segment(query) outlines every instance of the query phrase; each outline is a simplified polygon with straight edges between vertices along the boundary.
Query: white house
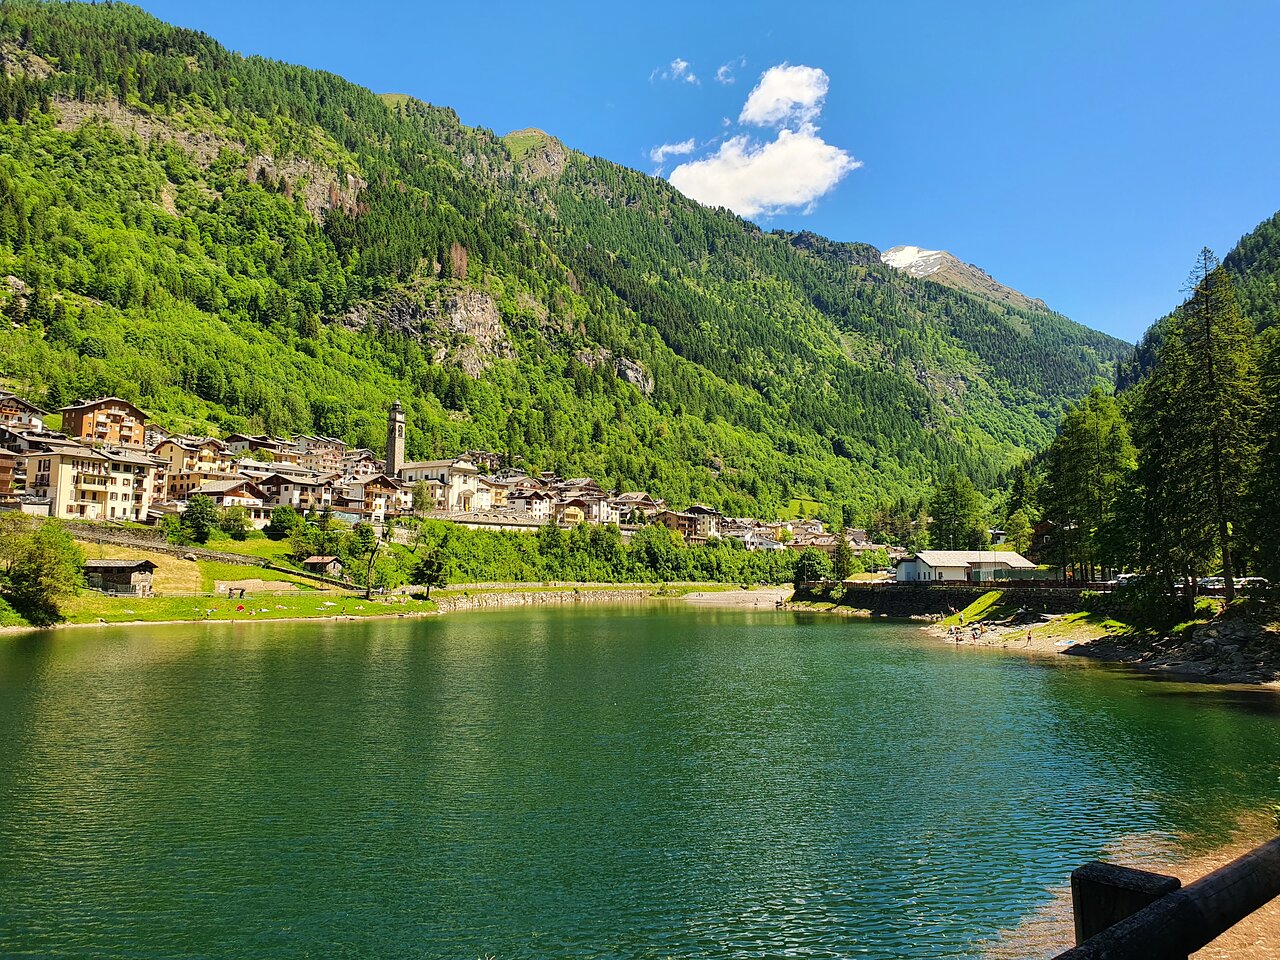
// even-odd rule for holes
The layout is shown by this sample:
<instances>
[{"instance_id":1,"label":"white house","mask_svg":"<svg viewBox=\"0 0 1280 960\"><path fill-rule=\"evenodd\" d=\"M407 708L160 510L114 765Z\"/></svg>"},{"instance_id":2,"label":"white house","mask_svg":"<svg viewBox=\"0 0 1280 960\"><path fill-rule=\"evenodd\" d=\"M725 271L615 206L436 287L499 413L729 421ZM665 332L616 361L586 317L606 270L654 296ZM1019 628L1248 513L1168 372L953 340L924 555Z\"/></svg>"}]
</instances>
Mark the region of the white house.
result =
<instances>
[{"instance_id":1,"label":"white house","mask_svg":"<svg viewBox=\"0 0 1280 960\"><path fill-rule=\"evenodd\" d=\"M398 470L398 479L410 487L419 480L436 481L443 485L444 497L443 509L449 512L469 512L479 507L476 502L479 485L479 470L475 465L464 459L403 463Z\"/></svg>"},{"instance_id":2,"label":"white house","mask_svg":"<svg viewBox=\"0 0 1280 960\"><path fill-rule=\"evenodd\" d=\"M525 515L538 520L545 520L550 518L555 498L550 494L540 490L517 490L508 495L508 505L514 512Z\"/></svg>"},{"instance_id":3,"label":"white house","mask_svg":"<svg viewBox=\"0 0 1280 960\"><path fill-rule=\"evenodd\" d=\"M895 576L896 582L985 582L994 579L997 573L1003 571L1035 569L1035 564L1016 553L1003 551L957 551L925 550L897 562Z\"/></svg>"}]
</instances>

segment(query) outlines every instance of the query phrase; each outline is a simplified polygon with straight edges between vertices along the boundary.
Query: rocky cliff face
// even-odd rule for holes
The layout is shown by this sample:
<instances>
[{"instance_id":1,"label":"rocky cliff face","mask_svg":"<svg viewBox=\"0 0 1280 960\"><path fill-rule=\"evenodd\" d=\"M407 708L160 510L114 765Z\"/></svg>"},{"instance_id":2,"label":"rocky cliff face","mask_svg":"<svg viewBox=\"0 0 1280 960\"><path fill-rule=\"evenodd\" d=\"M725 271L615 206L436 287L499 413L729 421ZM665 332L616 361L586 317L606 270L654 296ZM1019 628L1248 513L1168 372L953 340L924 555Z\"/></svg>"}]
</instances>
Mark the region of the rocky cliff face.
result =
<instances>
[{"instance_id":1,"label":"rocky cliff face","mask_svg":"<svg viewBox=\"0 0 1280 960\"><path fill-rule=\"evenodd\" d=\"M326 210L338 208L354 211L358 197L367 184L361 177L349 172L340 175L336 169L301 157L276 157L265 153L248 157L244 144L238 140L210 130L188 129L169 123L113 101L80 101L64 97L56 101L57 128L72 131L87 123L101 123L149 143L153 141L172 142L189 154L199 166L206 169L226 150L245 155L245 171L248 178L278 189L281 184L289 197L300 196L308 212L318 221ZM162 198L162 205L171 213L176 214L170 188Z\"/></svg>"},{"instance_id":2,"label":"rocky cliff face","mask_svg":"<svg viewBox=\"0 0 1280 960\"><path fill-rule=\"evenodd\" d=\"M344 325L353 329L384 325L389 328L415 337L430 347L435 362L455 364L471 377L478 379L495 359L507 359L515 356L497 305L491 296L481 291L457 288L431 291L411 290L398 291L378 301L354 307L343 319Z\"/></svg>"}]
</instances>

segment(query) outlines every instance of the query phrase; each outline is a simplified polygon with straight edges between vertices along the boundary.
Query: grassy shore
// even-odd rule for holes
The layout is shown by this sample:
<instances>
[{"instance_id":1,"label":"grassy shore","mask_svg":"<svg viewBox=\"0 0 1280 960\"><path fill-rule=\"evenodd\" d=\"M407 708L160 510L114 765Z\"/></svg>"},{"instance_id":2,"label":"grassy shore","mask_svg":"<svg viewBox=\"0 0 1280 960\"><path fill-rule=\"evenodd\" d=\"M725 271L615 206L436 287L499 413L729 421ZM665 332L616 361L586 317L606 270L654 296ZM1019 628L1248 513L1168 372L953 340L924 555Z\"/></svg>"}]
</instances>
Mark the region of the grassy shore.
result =
<instances>
[{"instance_id":1,"label":"grassy shore","mask_svg":"<svg viewBox=\"0 0 1280 960\"><path fill-rule=\"evenodd\" d=\"M1038 616L1013 608L996 590L979 597L965 609L926 628L927 633L959 647L994 647L1033 654L1069 654L1124 664L1147 671L1220 683L1274 684L1280 681L1280 617L1274 609L1233 607L1198 610L1198 617L1164 628L1126 622L1099 612L1085 610L1054 616Z\"/></svg>"},{"instance_id":2,"label":"grassy shore","mask_svg":"<svg viewBox=\"0 0 1280 960\"><path fill-rule=\"evenodd\" d=\"M411 598L381 598L365 601L361 595L322 591L288 594L248 594L245 599L205 596L112 597L86 592L64 603L62 608L68 624L210 621L386 616L435 613L437 608L433 602Z\"/></svg>"},{"instance_id":3,"label":"grassy shore","mask_svg":"<svg viewBox=\"0 0 1280 960\"><path fill-rule=\"evenodd\" d=\"M191 561L131 548L93 544L86 551L93 558L149 559L158 564L153 583L157 594L149 597L113 596L85 590L59 604L67 625L221 621L284 620L435 615L443 611L506 605L483 602L513 596L538 595L539 602L608 602L611 596L633 600L639 593L649 597L677 599L692 595L698 603L719 595L746 603L759 603L759 595L736 584L711 583L555 584L517 583L455 586L433 589L430 600L398 595L365 600L361 592L319 587L312 581L282 573L211 561ZM33 628L6 604L0 601L0 632L17 632ZM247 584L244 598L212 594L213 585Z\"/></svg>"}]
</instances>

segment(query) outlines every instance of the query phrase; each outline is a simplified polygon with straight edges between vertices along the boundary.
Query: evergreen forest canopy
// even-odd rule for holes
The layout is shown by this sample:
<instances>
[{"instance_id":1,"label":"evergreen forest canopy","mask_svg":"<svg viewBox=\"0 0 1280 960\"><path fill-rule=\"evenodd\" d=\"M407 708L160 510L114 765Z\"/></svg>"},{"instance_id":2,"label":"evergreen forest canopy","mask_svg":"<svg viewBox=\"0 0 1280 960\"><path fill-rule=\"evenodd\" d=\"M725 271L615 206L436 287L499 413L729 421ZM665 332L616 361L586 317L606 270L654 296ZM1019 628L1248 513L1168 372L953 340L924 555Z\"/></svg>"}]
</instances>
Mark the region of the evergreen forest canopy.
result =
<instances>
[{"instance_id":1,"label":"evergreen forest canopy","mask_svg":"<svg viewBox=\"0 0 1280 960\"><path fill-rule=\"evenodd\" d=\"M1051 523L1050 558L1091 578L1099 570L1128 568L1148 573L1155 592L1166 593L1175 585L1193 596L1197 578L1221 574L1229 600L1241 575L1260 575L1280 586L1280 293L1280 213L1243 238L1221 264L1209 250L1202 251L1188 281L1189 299L1151 328L1122 372L1118 396L1099 390L1070 408L1059 433L1045 453L1014 473L1008 513Z\"/></svg>"},{"instance_id":2,"label":"evergreen forest canopy","mask_svg":"<svg viewBox=\"0 0 1280 960\"><path fill-rule=\"evenodd\" d=\"M703 208L657 178L573 152L536 130L504 137L462 125L454 112L400 96L378 96L331 74L228 52L204 34L167 25L131 5L0 1L0 275L0 304L10 324L0 351L0 383L48 407L111 393L140 404L164 427L191 432L316 432L381 451L387 405L397 397L407 405L410 457L436 457L489 448L517 463L663 496L678 507L699 500L736 515L774 516L796 496L818 500L831 520L853 523L889 501L920 497L933 478L959 471L988 491L1011 466L1052 438L1064 404L1109 381L1127 346L1048 311L1017 309L893 270L866 245L837 243L806 233L766 232L726 211Z\"/></svg>"}]
</instances>

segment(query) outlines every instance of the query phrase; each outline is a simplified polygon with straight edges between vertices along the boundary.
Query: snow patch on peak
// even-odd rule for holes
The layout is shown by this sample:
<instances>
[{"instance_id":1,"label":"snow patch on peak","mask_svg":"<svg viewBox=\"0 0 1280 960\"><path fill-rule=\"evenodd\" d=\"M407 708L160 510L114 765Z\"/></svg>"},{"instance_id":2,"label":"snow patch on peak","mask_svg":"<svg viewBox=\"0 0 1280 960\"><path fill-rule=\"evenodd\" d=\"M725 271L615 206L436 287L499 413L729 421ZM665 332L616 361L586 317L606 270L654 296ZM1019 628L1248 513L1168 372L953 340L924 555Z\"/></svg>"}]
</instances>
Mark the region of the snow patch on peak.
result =
<instances>
[{"instance_id":1,"label":"snow patch on peak","mask_svg":"<svg viewBox=\"0 0 1280 960\"><path fill-rule=\"evenodd\" d=\"M892 248L881 255L882 262L897 269L902 270L916 277L925 277L939 270L951 256L946 251L930 250L911 245L903 245Z\"/></svg>"}]
</instances>

